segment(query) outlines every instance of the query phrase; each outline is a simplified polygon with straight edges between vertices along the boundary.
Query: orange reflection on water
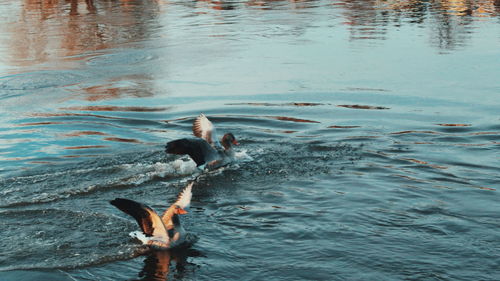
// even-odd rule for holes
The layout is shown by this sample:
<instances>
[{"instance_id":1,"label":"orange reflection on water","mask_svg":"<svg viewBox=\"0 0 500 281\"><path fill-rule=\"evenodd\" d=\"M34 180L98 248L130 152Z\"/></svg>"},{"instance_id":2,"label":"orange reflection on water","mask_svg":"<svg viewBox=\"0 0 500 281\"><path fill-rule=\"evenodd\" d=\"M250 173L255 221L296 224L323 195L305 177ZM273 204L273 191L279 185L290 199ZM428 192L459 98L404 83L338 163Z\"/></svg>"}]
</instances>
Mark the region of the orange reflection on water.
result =
<instances>
[{"instance_id":1,"label":"orange reflection on water","mask_svg":"<svg viewBox=\"0 0 500 281\"><path fill-rule=\"evenodd\" d=\"M64 147L64 149L72 150L77 149L88 149L101 148L105 148L109 146L103 145L87 145L85 146L76 146Z\"/></svg>"},{"instance_id":2,"label":"orange reflection on water","mask_svg":"<svg viewBox=\"0 0 500 281\"><path fill-rule=\"evenodd\" d=\"M66 117L64 116L73 117L73 116L80 117L93 117L107 119L124 119L126 118L114 117L101 115L91 114L86 114L68 113L31 113L33 114L29 114L29 116L38 117Z\"/></svg>"},{"instance_id":3,"label":"orange reflection on water","mask_svg":"<svg viewBox=\"0 0 500 281\"><path fill-rule=\"evenodd\" d=\"M140 275L145 275L146 279L153 280L166 280L170 270L170 266L172 258L171 251L154 251L145 261L145 265Z\"/></svg>"},{"instance_id":4,"label":"orange reflection on water","mask_svg":"<svg viewBox=\"0 0 500 281\"><path fill-rule=\"evenodd\" d=\"M13 65L26 66L57 60L70 56L74 56L87 52L115 47L117 44L130 41L130 38L141 39L148 36L148 32L141 31L141 29L147 29L146 25L150 23L148 19L156 16L157 2L151 1L129 0L111 1L77 0L24 0L21 5L21 11L19 15L19 19L14 22L9 23L8 30L12 34L9 43L9 57ZM143 12L138 14L137 10Z\"/></svg>"},{"instance_id":5,"label":"orange reflection on water","mask_svg":"<svg viewBox=\"0 0 500 281\"><path fill-rule=\"evenodd\" d=\"M168 109L167 107L140 107L134 106L130 107L118 106L79 106L81 107L76 106L74 107L61 108L61 110L65 110L86 111L110 111L131 112L155 112L164 111Z\"/></svg>"},{"instance_id":6,"label":"orange reflection on water","mask_svg":"<svg viewBox=\"0 0 500 281\"><path fill-rule=\"evenodd\" d=\"M401 158L400 160L408 161L411 162L427 166L434 168L441 169L446 169L449 167L437 165L428 163L427 161L418 160L413 158Z\"/></svg>"},{"instance_id":7,"label":"orange reflection on water","mask_svg":"<svg viewBox=\"0 0 500 281\"><path fill-rule=\"evenodd\" d=\"M310 106L314 106L325 105L321 103L300 102L280 103L271 103L251 102L247 102L245 103L229 103L225 105L241 105L260 106L294 106L301 107Z\"/></svg>"},{"instance_id":8,"label":"orange reflection on water","mask_svg":"<svg viewBox=\"0 0 500 281\"><path fill-rule=\"evenodd\" d=\"M495 3L499 1L481 0L483 1L459 0L449 0L445 1L437 1L442 8L442 10L448 13L453 15L464 16L470 16L483 17L494 16L498 13L496 12L497 7L500 3Z\"/></svg>"},{"instance_id":9,"label":"orange reflection on water","mask_svg":"<svg viewBox=\"0 0 500 281\"><path fill-rule=\"evenodd\" d=\"M85 99L89 101L96 101L108 99L115 99L120 97L121 89L116 87L109 87L109 85L100 85L98 86L87 87L82 90L87 94L87 95Z\"/></svg>"},{"instance_id":10,"label":"orange reflection on water","mask_svg":"<svg viewBox=\"0 0 500 281\"><path fill-rule=\"evenodd\" d=\"M16 126L37 126L50 125L67 124L67 122L61 122L48 121L44 122L39 122L25 123L19 124Z\"/></svg>"},{"instance_id":11,"label":"orange reflection on water","mask_svg":"<svg viewBox=\"0 0 500 281\"><path fill-rule=\"evenodd\" d=\"M379 106L360 105L359 105L337 105L338 107L342 107L354 109L366 109L379 110L383 110L390 109L390 108Z\"/></svg>"},{"instance_id":12,"label":"orange reflection on water","mask_svg":"<svg viewBox=\"0 0 500 281\"><path fill-rule=\"evenodd\" d=\"M428 1L418 0L399 1L395 0L343 0L338 2L334 0L334 5L343 7L344 24L348 26L351 40L366 39L385 39L391 25L398 27L408 22L419 25L432 25L431 42L441 49L453 49L464 44L470 36L473 21L480 17L498 17L500 13L500 1L496 0L432 0Z\"/></svg>"},{"instance_id":13,"label":"orange reflection on water","mask_svg":"<svg viewBox=\"0 0 500 281\"><path fill-rule=\"evenodd\" d=\"M391 133L391 134L395 135L406 134L413 134L411 133L420 134L440 134L440 133L432 131L422 131L410 130L406 130L408 131L403 131Z\"/></svg>"},{"instance_id":14,"label":"orange reflection on water","mask_svg":"<svg viewBox=\"0 0 500 281\"><path fill-rule=\"evenodd\" d=\"M246 2L246 5L257 9L264 10L269 10L274 8L275 7L281 7L283 2L288 2L289 6L293 9L303 9L311 7L311 3L315 3L319 1L313 0L250 0Z\"/></svg>"},{"instance_id":15,"label":"orange reflection on water","mask_svg":"<svg viewBox=\"0 0 500 281\"><path fill-rule=\"evenodd\" d=\"M29 163L34 164L53 164L53 162L45 161L29 161Z\"/></svg>"},{"instance_id":16,"label":"orange reflection on water","mask_svg":"<svg viewBox=\"0 0 500 281\"><path fill-rule=\"evenodd\" d=\"M60 157L65 158L80 158L87 157L91 158L92 157L97 157L101 155L88 154L84 154L86 155L64 155Z\"/></svg>"},{"instance_id":17,"label":"orange reflection on water","mask_svg":"<svg viewBox=\"0 0 500 281\"><path fill-rule=\"evenodd\" d=\"M98 0L24 0L20 6L19 18L6 24L6 29L10 34L10 38L5 42L10 46L6 57L13 65L26 66L64 59L68 64L75 55L80 55L87 52L118 47L121 43L138 42L148 38L157 26L154 21L159 15L160 5L171 5L167 1L121 0L112 1ZM452 48L466 40L470 25L475 17L498 17L500 13L500 0L432 0L428 1L418 0L401 1L391 0L386 1L376 0L342 0L332 1L332 5L340 9L344 24L348 26L352 39L385 39L390 24L399 25L405 22L420 24L430 20L434 30L431 35L433 42L442 48ZM213 0L197 1L198 4L208 2L209 7L216 10L231 10L242 9L249 6L265 9L283 9L283 3L288 3L287 9L304 9L320 5L321 1L311 0L254 0L246 1L243 6L231 1ZM192 8L200 10L198 5Z\"/></svg>"},{"instance_id":18,"label":"orange reflection on water","mask_svg":"<svg viewBox=\"0 0 500 281\"><path fill-rule=\"evenodd\" d=\"M109 138L104 138L104 140L111 141L121 142L130 143L139 143L141 142L135 139L120 138L116 137L107 137Z\"/></svg>"},{"instance_id":19,"label":"orange reflection on water","mask_svg":"<svg viewBox=\"0 0 500 281\"><path fill-rule=\"evenodd\" d=\"M440 124L436 124L436 125L448 127L468 127L472 125L470 124L454 124L446 123L442 123Z\"/></svg>"},{"instance_id":20,"label":"orange reflection on water","mask_svg":"<svg viewBox=\"0 0 500 281\"><path fill-rule=\"evenodd\" d=\"M497 0L436 0L432 1L428 1L432 7L435 7L443 12L451 15L464 16L478 16L476 17L494 16L498 15L498 7L500 4ZM376 1L380 7L387 8L394 10L405 11L411 11L419 7L424 8L426 7L426 2L419 0L402 1L392 0L384 1Z\"/></svg>"},{"instance_id":21,"label":"orange reflection on water","mask_svg":"<svg viewBox=\"0 0 500 281\"><path fill-rule=\"evenodd\" d=\"M477 188L484 190L495 191L497 190L493 188L483 187L477 186L476 188Z\"/></svg>"},{"instance_id":22,"label":"orange reflection on water","mask_svg":"<svg viewBox=\"0 0 500 281\"><path fill-rule=\"evenodd\" d=\"M74 91L83 94L83 98L88 101L96 101L114 99L118 99L124 97L135 97L140 98L153 96L154 90L151 89L149 83L153 78L145 74L133 74L129 75L125 75L117 78L110 79L111 83L107 83L103 84L80 88Z\"/></svg>"},{"instance_id":23,"label":"orange reflection on water","mask_svg":"<svg viewBox=\"0 0 500 281\"><path fill-rule=\"evenodd\" d=\"M108 135L108 134L100 132L94 131L75 131L70 133L64 134L64 136L71 137L75 137L87 135Z\"/></svg>"},{"instance_id":24,"label":"orange reflection on water","mask_svg":"<svg viewBox=\"0 0 500 281\"><path fill-rule=\"evenodd\" d=\"M170 280L170 276L173 274L174 279L179 276L183 276L186 266L188 257L199 256L202 254L198 251L187 248L180 248L172 250L161 250L163 251L153 250L146 252L147 256L144 261L144 265L142 269L139 273L140 280L161 281Z\"/></svg>"},{"instance_id":25,"label":"orange reflection on water","mask_svg":"<svg viewBox=\"0 0 500 281\"><path fill-rule=\"evenodd\" d=\"M336 125L332 125L327 127L328 128L336 128L347 129L354 128L358 128L361 126L348 126Z\"/></svg>"},{"instance_id":26,"label":"orange reflection on water","mask_svg":"<svg viewBox=\"0 0 500 281\"><path fill-rule=\"evenodd\" d=\"M310 120L304 119L300 119L291 117L277 116L268 116L268 118L270 118L282 121L300 122L301 123L319 123L321 122Z\"/></svg>"}]
</instances>

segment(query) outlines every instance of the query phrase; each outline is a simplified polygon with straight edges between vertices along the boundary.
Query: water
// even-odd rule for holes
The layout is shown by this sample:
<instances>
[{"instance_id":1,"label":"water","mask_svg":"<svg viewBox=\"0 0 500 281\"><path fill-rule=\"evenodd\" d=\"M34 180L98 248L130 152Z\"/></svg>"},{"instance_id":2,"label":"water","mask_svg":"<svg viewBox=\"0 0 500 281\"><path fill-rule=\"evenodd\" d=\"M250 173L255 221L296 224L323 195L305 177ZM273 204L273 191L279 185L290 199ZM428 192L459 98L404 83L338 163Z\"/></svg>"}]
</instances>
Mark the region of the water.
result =
<instances>
[{"instance_id":1,"label":"water","mask_svg":"<svg viewBox=\"0 0 500 281\"><path fill-rule=\"evenodd\" d=\"M0 280L443 280L500 280L499 213L500 153L500 6L498 1L156 1L91 1L0 0L0 225L1 233ZM193 189L193 203L183 221L185 228L199 239L189 250L146 253L127 234L138 229L134 221L107 202L119 196L146 203L161 213L188 181L199 175L192 162L162 152L167 140L190 136L192 120L203 111L222 133L231 131L239 139L238 161L230 166L201 176Z\"/></svg>"}]
</instances>

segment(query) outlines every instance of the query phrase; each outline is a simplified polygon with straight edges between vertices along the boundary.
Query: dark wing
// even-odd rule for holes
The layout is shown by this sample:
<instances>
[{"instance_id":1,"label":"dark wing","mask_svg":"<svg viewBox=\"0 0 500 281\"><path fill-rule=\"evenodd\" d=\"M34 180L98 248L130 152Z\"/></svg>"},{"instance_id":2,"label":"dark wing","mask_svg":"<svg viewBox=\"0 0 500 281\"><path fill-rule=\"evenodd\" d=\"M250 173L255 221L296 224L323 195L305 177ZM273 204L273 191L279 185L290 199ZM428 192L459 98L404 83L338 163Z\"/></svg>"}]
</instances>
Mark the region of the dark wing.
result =
<instances>
[{"instance_id":1,"label":"dark wing","mask_svg":"<svg viewBox=\"0 0 500 281\"><path fill-rule=\"evenodd\" d=\"M164 225L161 219L156 212L149 207L145 205L135 201L121 198L117 198L109 202L113 205L122 211L131 216L135 218L135 219L146 236L151 236L155 237L160 238L164 241L169 241L168 234Z\"/></svg>"},{"instance_id":2,"label":"dark wing","mask_svg":"<svg viewBox=\"0 0 500 281\"><path fill-rule=\"evenodd\" d=\"M175 154L188 154L198 166L202 165L211 161L219 158L218 153L208 142L203 139L198 138L190 139L185 138L172 141L167 143L166 148L166 153Z\"/></svg>"}]
</instances>

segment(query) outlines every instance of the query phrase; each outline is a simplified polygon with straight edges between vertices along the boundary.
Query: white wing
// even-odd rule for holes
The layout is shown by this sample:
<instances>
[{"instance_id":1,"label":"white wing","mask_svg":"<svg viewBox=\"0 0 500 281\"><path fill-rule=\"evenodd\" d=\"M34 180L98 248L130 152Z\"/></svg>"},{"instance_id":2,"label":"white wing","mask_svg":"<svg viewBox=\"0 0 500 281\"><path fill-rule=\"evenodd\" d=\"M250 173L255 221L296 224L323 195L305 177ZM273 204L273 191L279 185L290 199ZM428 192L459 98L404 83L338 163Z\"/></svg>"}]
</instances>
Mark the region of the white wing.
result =
<instances>
[{"instance_id":1,"label":"white wing","mask_svg":"<svg viewBox=\"0 0 500 281\"><path fill-rule=\"evenodd\" d=\"M215 146L219 146L220 148L220 144L219 141L217 137L215 128L210 120L202 113L197 117L193 123L193 127L192 129L195 136L203 139L207 141L210 145Z\"/></svg>"},{"instance_id":2,"label":"white wing","mask_svg":"<svg viewBox=\"0 0 500 281\"><path fill-rule=\"evenodd\" d=\"M174 204L184 209L188 207L190 203L192 196L192 187L194 183L194 181L190 183L189 183L179 195L177 200Z\"/></svg>"}]
</instances>

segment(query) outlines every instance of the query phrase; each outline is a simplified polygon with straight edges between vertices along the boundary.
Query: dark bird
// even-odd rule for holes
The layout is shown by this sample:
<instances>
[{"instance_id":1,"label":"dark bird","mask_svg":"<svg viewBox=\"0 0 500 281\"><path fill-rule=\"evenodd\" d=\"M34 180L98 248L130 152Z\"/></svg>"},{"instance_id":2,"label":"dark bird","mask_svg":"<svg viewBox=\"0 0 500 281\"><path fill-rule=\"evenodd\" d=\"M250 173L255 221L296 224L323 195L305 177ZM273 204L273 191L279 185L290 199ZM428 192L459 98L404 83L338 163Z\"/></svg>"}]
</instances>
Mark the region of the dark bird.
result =
<instances>
[{"instance_id":1,"label":"dark bird","mask_svg":"<svg viewBox=\"0 0 500 281\"><path fill-rule=\"evenodd\" d=\"M212 123L204 114L200 114L195 120L192 127L193 133L196 138L184 138L168 142L165 149L166 153L173 154L188 154L198 167L204 169L205 167L212 169L226 165L234 160L234 152L231 145L240 145L232 133L227 133L221 138L220 143L217 138L215 128Z\"/></svg>"}]
</instances>

